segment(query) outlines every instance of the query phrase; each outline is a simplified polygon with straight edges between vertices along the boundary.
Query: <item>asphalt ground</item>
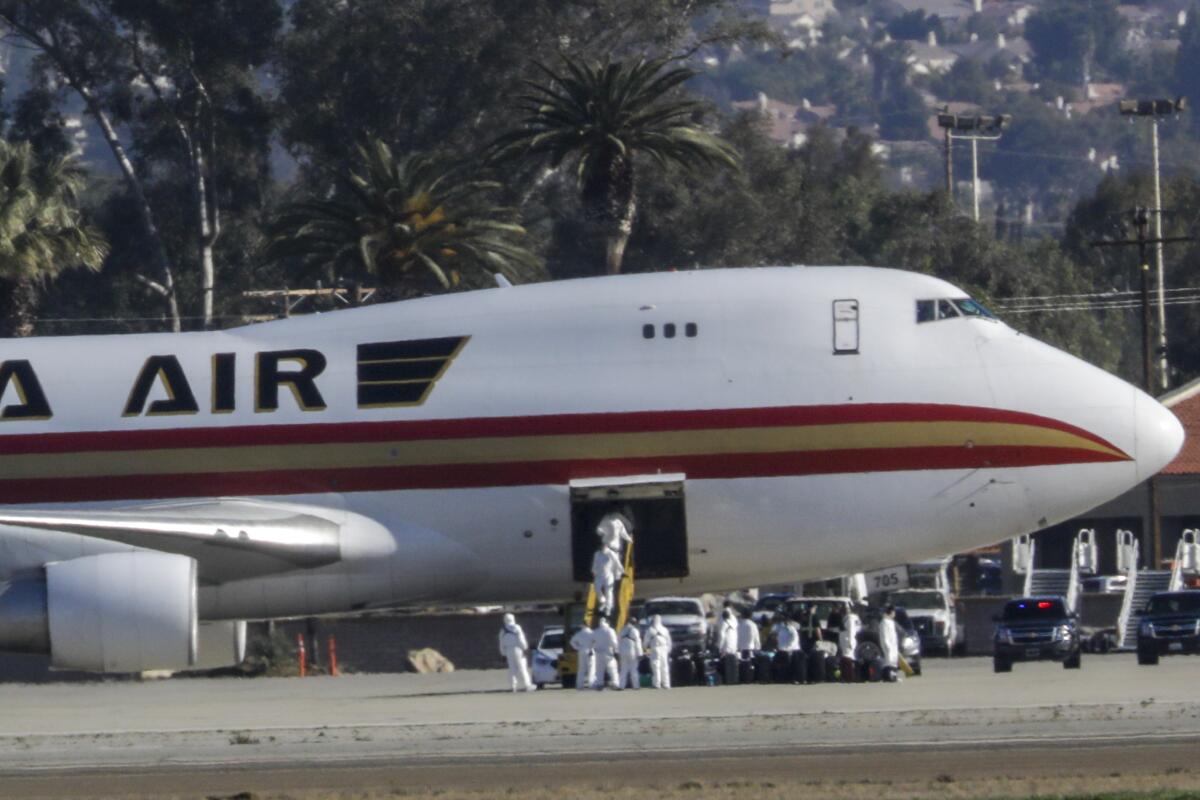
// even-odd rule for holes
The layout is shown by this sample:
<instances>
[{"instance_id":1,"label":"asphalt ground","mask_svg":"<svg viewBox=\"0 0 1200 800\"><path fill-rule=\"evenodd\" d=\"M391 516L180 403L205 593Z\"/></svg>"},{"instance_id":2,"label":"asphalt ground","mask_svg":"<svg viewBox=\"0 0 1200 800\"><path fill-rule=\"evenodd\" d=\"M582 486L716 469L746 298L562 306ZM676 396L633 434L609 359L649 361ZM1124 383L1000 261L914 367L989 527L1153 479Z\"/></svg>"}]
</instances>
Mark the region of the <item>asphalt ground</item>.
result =
<instances>
[{"instance_id":1,"label":"asphalt ground","mask_svg":"<svg viewBox=\"0 0 1200 800\"><path fill-rule=\"evenodd\" d=\"M1200 692L1200 658L1167 658L1157 667L1139 667L1131 655L1086 657L1081 671L1066 671L1056 664L1017 664L1012 674L994 675L989 659L926 660L925 675L895 684L776 685L603 692L550 689L530 694L510 694L503 671L467 671L444 675L363 675L329 678L175 680L142 682L0 686L0 797L217 796L243 791L290 792L289 796L343 796L308 793L410 789L535 792L548 786L645 787L742 780L777 786L804 780L849 783L864 780L958 782L1065 777L1168 776L1200 786Z\"/></svg>"}]
</instances>

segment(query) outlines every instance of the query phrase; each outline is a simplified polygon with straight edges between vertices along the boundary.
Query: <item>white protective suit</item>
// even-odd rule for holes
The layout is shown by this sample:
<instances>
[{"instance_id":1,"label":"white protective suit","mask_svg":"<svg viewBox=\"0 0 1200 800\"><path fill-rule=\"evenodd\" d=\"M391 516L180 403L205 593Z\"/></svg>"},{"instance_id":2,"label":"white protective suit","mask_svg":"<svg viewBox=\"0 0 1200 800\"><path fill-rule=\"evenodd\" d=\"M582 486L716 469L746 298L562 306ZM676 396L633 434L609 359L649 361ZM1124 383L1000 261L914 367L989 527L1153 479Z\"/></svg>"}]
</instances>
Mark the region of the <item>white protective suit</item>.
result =
<instances>
[{"instance_id":1,"label":"white protective suit","mask_svg":"<svg viewBox=\"0 0 1200 800\"><path fill-rule=\"evenodd\" d=\"M592 688L595 683L594 640L594 631L584 625L571 638L569 644L572 649L576 651L578 659L578 667L576 681L576 689L581 690Z\"/></svg>"},{"instance_id":2,"label":"white protective suit","mask_svg":"<svg viewBox=\"0 0 1200 800\"><path fill-rule=\"evenodd\" d=\"M777 650L785 652L795 652L801 648L799 627L794 620L786 620L776 625L776 632Z\"/></svg>"},{"instance_id":3,"label":"white protective suit","mask_svg":"<svg viewBox=\"0 0 1200 800\"><path fill-rule=\"evenodd\" d=\"M522 628L516 624L514 616L510 614L505 614L499 636L499 651L507 660L512 691L533 691L537 688L531 682L529 670L525 655L528 649L526 637Z\"/></svg>"},{"instance_id":4,"label":"white protective suit","mask_svg":"<svg viewBox=\"0 0 1200 800\"><path fill-rule=\"evenodd\" d=\"M670 670L670 656L673 645L671 634L663 624L660 615L654 615L644 635L644 648L650 657L652 681L652 686L657 689L671 689Z\"/></svg>"},{"instance_id":5,"label":"white protective suit","mask_svg":"<svg viewBox=\"0 0 1200 800\"><path fill-rule=\"evenodd\" d=\"M885 666L897 669L899 665L899 645L897 627L893 616L886 615L880 620L879 634L881 647Z\"/></svg>"},{"instance_id":6,"label":"white protective suit","mask_svg":"<svg viewBox=\"0 0 1200 800\"><path fill-rule=\"evenodd\" d=\"M843 618L842 629L839 633L839 647L842 657L849 658L855 657L858 640L861 629L861 621L857 614L850 612Z\"/></svg>"},{"instance_id":7,"label":"white protective suit","mask_svg":"<svg viewBox=\"0 0 1200 800\"><path fill-rule=\"evenodd\" d=\"M613 512L603 517L597 527L596 532L601 541L601 545L621 556L623 544L632 544L632 538L626 518L621 513Z\"/></svg>"},{"instance_id":8,"label":"white protective suit","mask_svg":"<svg viewBox=\"0 0 1200 800\"><path fill-rule=\"evenodd\" d=\"M718 624L716 644L719 655L723 656L738 653L738 625L731 612L726 608Z\"/></svg>"},{"instance_id":9,"label":"white protective suit","mask_svg":"<svg viewBox=\"0 0 1200 800\"><path fill-rule=\"evenodd\" d=\"M593 644L595 660L596 681L595 688L600 689L607 685L617 689L619 679L616 655L619 643L617 633L610 625L607 619L602 617L594 632Z\"/></svg>"},{"instance_id":10,"label":"white protective suit","mask_svg":"<svg viewBox=\"0 0 1200 800\"><path fill-rule=\"evenodd\" d=\"M642 638L632 618L621 631L619 646L619 665L620 673L619 688L640 688L640 679L638 671L639 662L644 653Z\"/></svg>"},{"instance_id":11,"label":"white protective suit","mask_svg":"<svg viewBox=\"0 0 1200 800\"><path fill-rule=\"evenodd\" d=\"M624 571L619 556L611 550L605 547L600 547L595 553L592 566L592 574L594 578L594 587L597 599L597 610L600 615L609 615L614 611L613 598L615 585L622 578Z\"/></svg>"},{"instance_id":12,"label":"white protective suit","mask_svg":"<svg viewBox=\"0 0 1200 800\"><path fill-rule=\"evenodd\" d=\"M760 633L757 625L750 617L743 617L737 624L737 650L742 653L755 652L761 649Z\"/></svg>"}]
</instances>

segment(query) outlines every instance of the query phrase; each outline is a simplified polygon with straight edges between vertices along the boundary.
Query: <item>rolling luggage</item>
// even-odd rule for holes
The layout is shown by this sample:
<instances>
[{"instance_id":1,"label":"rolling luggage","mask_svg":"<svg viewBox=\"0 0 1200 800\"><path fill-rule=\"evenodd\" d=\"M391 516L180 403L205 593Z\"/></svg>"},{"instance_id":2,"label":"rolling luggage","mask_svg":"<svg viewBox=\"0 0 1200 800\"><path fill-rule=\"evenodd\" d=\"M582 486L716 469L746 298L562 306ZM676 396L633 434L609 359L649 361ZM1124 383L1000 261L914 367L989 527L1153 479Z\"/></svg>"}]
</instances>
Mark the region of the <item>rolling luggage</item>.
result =
<instances>
[{"instance_id":1,"label":"rolling luggage","mask_svg":"<svg viewBox=\"0 0 1200 800\"><path fill-rule=\"evenodd\" d=\"M853 658L843 657L840 660L840 665L841 679L843 683L854 683L859 682L860 677L857 663Z\"/></svg>"},{"instance_id":2,"label":"rolling luggage","mask_svg":"<svg viewBox=\"0 0 1200 800\"><path fill-rule=\"evenodd\" d=\"M727 685L737 685L739 681L740 664L737 655L733 654L729 654L721 657L721 668L722 682Z\"/></svg>"},{"instance_id":3,"label":"rolling luggage","mask_svg":"<svg viewBox=\"0 0 1200 800\"><path fill-rule=\"evenodd\" d=\"M755 665L751 656L740 660L739 667L739 679L741 683L748 684L755 682Z\"/></svg>"},{"instance_id":4,"label":"rolling luggage","mask_svg":"<svg viewBox=\"0 0 1200 800\"><path fill-rule=\"evenodd\" d=\"M802 684L807 683L808 669L808 660L807 655L802 651L798 650L790 653L790 680L795 683Z\"/></svg>"},{"instance_id":5,"label":"rolling luggage","mask_svg":"<svg viewBox=\"0 0 1200 800\"><path fill-rule=\"evenodd\" d=\"M673 659L671 663L671 676L672 686L682 687L695 685L696 681L696 677L695 664L690 656L681 656Z\"/></svg>"},{"instance_id":6,"label":"rolling luggage","mask_svg":"<svg viewBox=\"0 0 1200 800\"><path fill-rule=\"evenodd\" d=\"M869 682L878 682L882 680L885 667L881 659L876 658L866 663L866 680Z\"/></svg>"},{"instance_id":7,"label":"rolling luggage","mask_svg":"<svg viewBox=\"0 0 1200 800\"><path fill-rule=\"evenodd\" d=\"M771 652L760 651L754 654L755 673L757 682L761 684L768 684L773 682L773 664L774 658Z\"/></svg>"},{"instance_id":8,"label":"rolling luggage","mask_svg":"<svg viewBox=\"0 0 1200 800\"><path fill-rule=\"evenodd\" d=\"M772 681L776 683L784 683L791 682L792 663L790 652L779 651L774 654L772 661L771 673Z\"/></svg>"},{"instance_id":9,"label":"rolling luggage","mask_svg":"<svg viewBox=\"0 0 1200 800\"><path fill-rule=\"evenodd\" d=\"M701 653L697 653L693 657L696 673L696 684L702 686L710 686L715 685L715 681L716 671L714 662L706 657Z\"/></svg>"},{"instance_id":10,"label":"rolling luggage","mask_svg":"<svg viewBox=\"0 0 1200 800\"><path fill-rule=\"evenodd\" d=\"M837 680L839 676L839 669L840 665L838 657L833 655L826 655L825 679L829 682L833 682Z\"/></svg>"},{"instance_id":11,"label":"rolling luggage","mask_svg":"<svg viewBox=\"0 0 1200 800\"><path fill-rule=\"evenodd\" d=\"M825 681L826 677L826 655L822 652L818 650L809 653L807 657L807 683L821 683Z\"/></svg>"}]
</instances>

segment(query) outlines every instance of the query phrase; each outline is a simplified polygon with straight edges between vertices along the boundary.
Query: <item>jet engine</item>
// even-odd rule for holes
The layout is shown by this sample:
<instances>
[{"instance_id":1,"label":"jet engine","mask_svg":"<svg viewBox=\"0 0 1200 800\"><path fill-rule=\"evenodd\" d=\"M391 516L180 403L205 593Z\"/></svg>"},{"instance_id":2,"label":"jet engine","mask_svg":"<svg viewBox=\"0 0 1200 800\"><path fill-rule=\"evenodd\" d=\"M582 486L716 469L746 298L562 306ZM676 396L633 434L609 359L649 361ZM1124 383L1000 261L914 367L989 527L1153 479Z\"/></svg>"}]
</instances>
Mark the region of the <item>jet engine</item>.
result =
<instances>
[{"instance_id":1,"label":"jet engine","mask_svg":"<svg viewBox=\"0 0 1200 800\"><path fill-rule=\"evenodd\" d=\"M197 561L186 556L148 551L128 551L102 554L47 564L39 573L0 583L0 650L49 654L53 668L103 672L138 672L148 670L183 670L198 666ZM206 623L205 642L224 642L202 666L216 666L214 662L237 663L244 649L244 623Z\"/></svg>"}]
</instances>

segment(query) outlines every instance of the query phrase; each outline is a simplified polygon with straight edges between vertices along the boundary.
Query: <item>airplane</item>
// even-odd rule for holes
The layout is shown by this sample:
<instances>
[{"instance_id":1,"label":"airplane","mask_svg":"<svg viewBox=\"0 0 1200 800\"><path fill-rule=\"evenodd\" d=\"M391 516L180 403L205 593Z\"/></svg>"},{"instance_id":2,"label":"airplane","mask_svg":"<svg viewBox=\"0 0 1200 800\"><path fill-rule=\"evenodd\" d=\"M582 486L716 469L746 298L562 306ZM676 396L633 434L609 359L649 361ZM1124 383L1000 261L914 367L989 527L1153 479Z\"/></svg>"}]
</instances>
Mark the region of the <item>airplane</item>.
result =
<instances>
[{"instance_id":1,"label":"airplane","mask_svg":"<svg viewBox=\"0 0 1200 800\"><path fill-rule=\"evenodd\" d=\"M0 649L49 654L52 667L111 673L235 664L244 645L244 620L343 613L416 604L472 605L577 598L595 549L595 521L615 508L633 519L639 593L695 592L816 579L969 550L1058 523L1126 491L1159 471L1182 447L1183 429L1172 413L1129 383L1010 328L952 284L927 275L869 267L764 267L637 274L493 288L292 318L212 332L14 339L4 343L0 380Z\"/></svg>"}]
</instances>

